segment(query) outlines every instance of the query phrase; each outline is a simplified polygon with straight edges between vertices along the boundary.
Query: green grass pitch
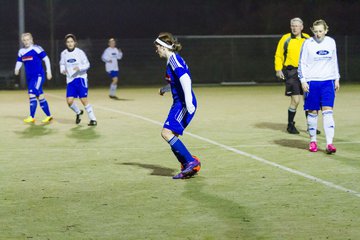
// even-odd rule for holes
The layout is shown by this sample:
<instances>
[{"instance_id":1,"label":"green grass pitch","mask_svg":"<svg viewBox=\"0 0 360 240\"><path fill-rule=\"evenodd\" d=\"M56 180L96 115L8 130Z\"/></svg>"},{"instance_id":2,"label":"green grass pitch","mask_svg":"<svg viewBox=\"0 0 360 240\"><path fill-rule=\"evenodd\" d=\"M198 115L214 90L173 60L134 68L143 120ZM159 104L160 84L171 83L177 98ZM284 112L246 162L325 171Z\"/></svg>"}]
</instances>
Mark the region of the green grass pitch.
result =
<instances>
[{"instance_id":1,"label":"green grass pitch","mask_svg":"<svg viewBox=\"0 0 360 240\"><path fill-rule=\"evenodd\" d=\"M75 239L202 239L207 240L230 239L360 239L360 93L360 85L343 85L337 96L335 110L336 129L334 143L339 151L334 155L328 155L324 152L325 140L323 132L318 138L320 151L314 154L307 151L308 139L303 111L299 108L295 121L301 135L290 135L285 132L289 99L283 95L283 86L213 87L195 87L199 107L194 119L181 139L202 162L202 169L196 177L186 180L174 180L170 177L177 173L180 167L168 146L160 136L161 124L165 119L172 101L170 95L158 96L156 88L127 88L119 90L120 102L108 98L106 89L90 89L89 98L98 120L98 127L87 127L88 118L85 113L79 126L74 124L75 115L67 106L65 100L65 90L44 90L55 121L45 126L40 123L44 115L38 105L35 125L29 125L22 122L28 113L28 101L26 91L0 91L0 137L0 239ZM318 123L322 131L322 117Z\"/></svg>"}]
</instances>

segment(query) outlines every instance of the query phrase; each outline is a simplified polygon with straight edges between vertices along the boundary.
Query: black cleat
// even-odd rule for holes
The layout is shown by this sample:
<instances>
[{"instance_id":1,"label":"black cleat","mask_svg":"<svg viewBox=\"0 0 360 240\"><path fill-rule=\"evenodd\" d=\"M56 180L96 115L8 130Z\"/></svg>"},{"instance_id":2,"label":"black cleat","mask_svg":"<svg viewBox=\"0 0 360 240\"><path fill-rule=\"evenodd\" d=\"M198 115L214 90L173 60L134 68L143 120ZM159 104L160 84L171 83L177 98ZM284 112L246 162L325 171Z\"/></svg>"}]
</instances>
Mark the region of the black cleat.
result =
<instances>
[{"instance_id":1,"label":"black cleat","mask_svg":"<svg viewBox=\"0 0 360 240\"><path fill-rule=\"evenodd\" d=\"M90 120L89 124L87 125L90 126L97 126L97 121L95 120Z\"/></svg>"},{"instance_id":2,"label":"black cleat","mask_svg":"<svg viewBox=\"0 0 360 240\"><path fill-rule=\"evenodd\" d=\"M84 111L82 110L81 109L79 114L76 114L76 124L79 124L81 121L81 115L83 115Z\"/></svg>"},{"instance_id":3,"label":"black cleat","mask_svg":"<svg viewBox=\"0 0 360 240\"><path fill-rule=\"evenodd\" d=\"M321 132L320 130L316 130L316 134L318 135L322 133Z\"/></svg>"},{"instance_id":4,"label":"black cleat","mask_svg":"<svg viewBox=\"0 0 360 240\"><path fill-rule=\"evenodd\" d=\"M288 123L287 130L288 133L293 134L299 134L299 132L296 128L295 126L295 122L291 122L293 123Z\"/></svg>"}]
</instances>

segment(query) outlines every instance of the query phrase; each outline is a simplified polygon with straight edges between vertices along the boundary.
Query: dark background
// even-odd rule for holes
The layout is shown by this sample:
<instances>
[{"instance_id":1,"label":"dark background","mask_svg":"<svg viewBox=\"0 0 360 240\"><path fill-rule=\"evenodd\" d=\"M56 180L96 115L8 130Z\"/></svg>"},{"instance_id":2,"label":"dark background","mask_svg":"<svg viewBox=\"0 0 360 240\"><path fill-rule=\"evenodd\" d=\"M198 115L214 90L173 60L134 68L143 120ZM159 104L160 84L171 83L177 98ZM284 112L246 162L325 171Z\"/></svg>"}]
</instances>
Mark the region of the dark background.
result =
<instances>
[{"instance_id":1,"label":"dark background","mask_svg":"<svg viewBox=\"0 0 360 240\"><path fill-rule=\"evenodd\" d=\"M185 0L181 1L167 0L25 0L25 15L26 25L25 30L32 33L36 39L45 39L49 38L52 23L55 39L62 39L66 33L73 32L80 38L89 38L104 39L114 36L121 38L154 38L159 32L168 31L178 35L232 35L255 34L279 34L289 31L289 19L296 17L302 18L305 23L305 31L309 33L309 27L314 20L321 18L327 21L333 35L360 35L360 29L358 25L360 21L360 2L353 0L308 0L298 1L290 0L286 1L238 0ZM1 0L0 21L0 40L18 39L18 0Z\"/></svg>"}]
</instances>

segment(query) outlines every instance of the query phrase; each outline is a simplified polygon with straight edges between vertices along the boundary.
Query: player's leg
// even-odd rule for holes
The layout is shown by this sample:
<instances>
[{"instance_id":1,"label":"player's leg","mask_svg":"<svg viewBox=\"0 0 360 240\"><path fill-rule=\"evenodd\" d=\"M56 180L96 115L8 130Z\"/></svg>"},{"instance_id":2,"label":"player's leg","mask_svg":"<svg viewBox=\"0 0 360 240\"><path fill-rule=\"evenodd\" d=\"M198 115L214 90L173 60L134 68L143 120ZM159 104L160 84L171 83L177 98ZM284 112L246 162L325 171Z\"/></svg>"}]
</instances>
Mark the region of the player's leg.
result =
<instances>
[{"instance_id":1,"label":"player's leg","mask_svg":"<svg viewBox=\"0 0 360 240\"><path fill-rule=\"evenodd\" d=\"M40 105L43 111L46 115L47 117L42 120L42 123L49 123L53 118L50 112L49 106L47 100L45 98L44 94L40 94L38 98L39 102Z\"/></svg>"},{"instance_id":2,"label":"player's leg","mask_svg":"<svg viewBox=\"0 0 360 240\"><path fill-rule=\"evenodd\" d=\"M80 100L82 103L88 115L88 117L90 120L88 125L91 126L95 126L97 125L97 121L94 113L92 105L89 104L87 97L84 97L80 98Z\"/></svg>"},{"instance_id":3,"label":"player's leg","mask_svg":"<svg viewBox=\"0 0 360 240\"><path fill-rule=\"evenodd\" d=\"M75 123L78 124L81 122L81 115L83 114L83 110L81 110L75 102L74 99L78 97L77 89L77 85L78 79L74 79L73 81L67 84L66 93L66 100L68 105L71 110L75 112L76 116Z\"/></svg>"},{"instance_id":4,"label":"player's leg","mask_svg":"<svg viewBox=\"0 0 360 240\"><path fill-rule=\"evenodd\" d=\"M299 104L301 97L301 95L291 95L290 104L288 110L288 122L287 131L291 134L299 134L299 131L296 129L295 124L294 118L295 118L297 108Z\"/></svg>"},{"instance_id":5,"label":"player's leg","mask_svg":"<svg viewBox=\"0 0 360 240\"><path fill-rule=\"evenodd\" d=\"M24 121L26 123L34 123L35 121L35 117L34 119L35 115L37 106L37 100L35 95L31 93L30 92L29 94L29 103L30 113L29 117L25 118ZM30 89L29 88L29 93L30 91Z\"/></svg>"},{"instance_id":6,"label":"player's leg","mask_svg":"<svg viewBox=\"0 0 360 240\"><path fill-rule=\"evenodd\" d=\"M322 106L323 124L326 140L326 152L330 154L336 152L336 148L333 144L333 140L335 131L335 124L333 116L333 109L335 97L335 91L334 82L332 81L327 81L323 83L322 94L322 98L321 102Z\"/></svg>"},{"instance_id":7,"label":"player's leg","mask_svg":"<svg viewBox=\"0 0 360 240\"><path fill-rule=\"evenodd\" d=\"M118 81L118 71L111 71L109 75L110 75L112 81L110 85L109 93L109 97L115 99L117 99L116 93Z\"/></svg>"}]
</instances>

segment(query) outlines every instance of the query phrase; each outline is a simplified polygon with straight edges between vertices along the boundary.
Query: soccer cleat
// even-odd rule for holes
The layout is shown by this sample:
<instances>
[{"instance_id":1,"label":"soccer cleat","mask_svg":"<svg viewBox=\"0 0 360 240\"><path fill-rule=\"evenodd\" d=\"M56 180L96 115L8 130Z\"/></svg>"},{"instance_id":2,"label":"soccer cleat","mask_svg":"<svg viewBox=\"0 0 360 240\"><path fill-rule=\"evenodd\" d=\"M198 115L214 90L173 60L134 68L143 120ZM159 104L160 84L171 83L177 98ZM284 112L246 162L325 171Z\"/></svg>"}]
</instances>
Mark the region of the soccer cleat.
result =
<instances>
[{"instance_id":1,"label":"soccer cleat","mask_svg":"<svg viewBox=\"0 0 360 240\"><path fill-rule=\"evenodd\" d=\"M197 156L192 156L195 160L199 161L199 165L192 170L194 170L194 174L200 171L201 167L201 163L199 159L200 158L195 157ZM181 163L180 166L181 164L181 171L183 171L187 166L187 164L185 164L185 165Z\"/></svg>"},{"instance_id":2,"label":"soccer cleat","mask_svg":"<svg viewBox=\"0 0 360 240\"><path fill-rule=\"evenodd\" d=\"M335 153L336 151L336 147L332 144L328 144L326 148L326 152L329 154Z\"/></svg>"},{"instance_id":3,"label":"soccer cleat","mask_svg":"<svg viewBox=\"0 0 360 240\"><path fill-rule=\"evenodd\" d=\"M299 134L299 132L296 128L295 126L295 122L290 122L292 123L288 123L287 130L288 133L293 134Z\"/></svg>"},{"instance_id":4,"label":"soccer cleat","mask_svg":"<svg viewBox=\"0 0 360 240\"><path fill-rule=\"evenodd\" d=\"M180 172L180 173L172 177L174 179L182 179L186 178L182 172Z\"/></svg>"},{"instance_id":5,"label":"soccer cleat","mask_svg":"<svg viewBox=\"0 0 360 240\"><path fill-rule=\"evenodd\" d=\"M34 123L35 122L35 118L33 118L30 116L23 120L25 123Z\"/></svg>"},{"instance_id":6,"label":"soccer cleat","mask_svg":"<svg viewBox=\"0 0 360 240\"><path fill-rule=\"evenodd\" d=\"M310 142L309 147L309 151L312 152L317 152L318 150L317 143L315 141L311 141L313 142Z\"/></svg>"},{"instance_id":7,"label":"soccer cleat","mask_svg":"<svg viewBox=\"0 0 360 240\"><path fill-rule=\"evenodd\" d=\"M322 133L321 132L320 130L316 130L316 134L318 135Z\"/></svg>"},{"instance_id":8,"label":"soccer cleat","mask_svg":"<svg viewBox=\"0 0 360 240\"><path fill-rule=\"evenodd\" d=\"M201 163L195 158L194 157L194 161L189 162L184 170L183 169L181 173L185 176L183 177L190 177L192 176L200 170Z\"/></svg>"},{"instance_id":9,"label":"soccer cleat","mask_svg":"<svg viewBox=\"0 0 360 240\"><path fill-rule=\"evenodd\" d=\"M81 109L79 114L76 114L76 124L79 124L81 121L81 115L83 115L84 111L82 110Z\"/></svg>"},{"instance_id":10,"label":"soccer cleat","mask_svg":"<svg viewBox=\"0 0 360 240\"><path fill-rule=\"evenodd\" d=\"M48 122L52 121L53 117L52 116L48 116L40 122L45 123L50 123Z\"/></svg>"},{"instance_id":11,"label":"soccer cleat","mask_svg":"<svg viewBox=\"0 0 360 240\"><path fill-rule=\"evenodd\" d=\"M97 125L97 121L95 120L90 120L89 124L87 125L90 126L96 126Z\"/></svg>"}]
</instances>

